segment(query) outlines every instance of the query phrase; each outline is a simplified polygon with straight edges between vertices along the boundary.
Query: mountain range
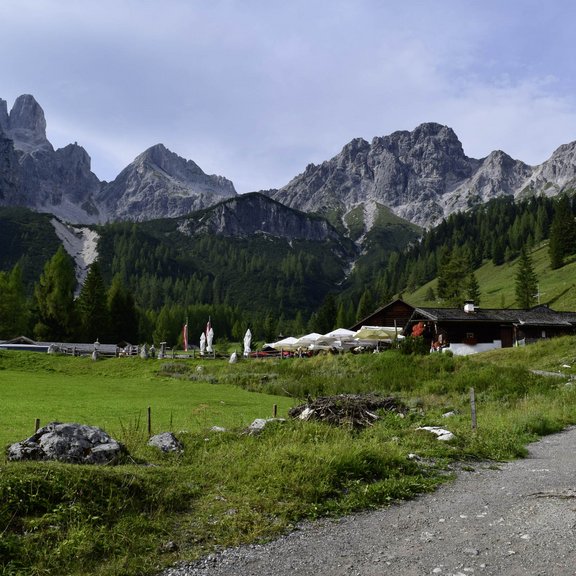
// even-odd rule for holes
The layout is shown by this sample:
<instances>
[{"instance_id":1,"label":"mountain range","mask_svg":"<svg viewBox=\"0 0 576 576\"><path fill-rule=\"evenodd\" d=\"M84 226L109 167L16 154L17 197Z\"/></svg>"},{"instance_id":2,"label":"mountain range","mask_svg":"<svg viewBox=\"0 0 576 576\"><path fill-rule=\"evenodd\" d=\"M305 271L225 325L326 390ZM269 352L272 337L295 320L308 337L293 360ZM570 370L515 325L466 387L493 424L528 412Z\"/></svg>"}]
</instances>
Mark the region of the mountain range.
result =
<instances>
[{"instance_id":1,"label":"mountain range","mask_svg":"<svg viewBox=\"0 0 576 576\"><path fill-rule=\"evenodd\" d=\"M259 232L290 238L297 231L308 230L312 238L331 233L329 224L319 225L318 217L325 219L340 234L353 240L361 250L375 228L389 225L391 216L406 228L431 227L453 212L467 209L503 195L521 198L530 195L553 195L576 187L576 141L560 146L547 161L537 166L531 166L499 150L479 160L465 156L461 142L451 128L435 123L422 124L412 131L398 131L386 136L373 138L371 142L358 138L345 145L340 153L319 165L310 164L282 188L262 192L257 202L253 195L238 195L231 181L222 176L205 174L195 162L182 158L160 143L145 150L111 182L100 181L92 171L89 153L76 143L55 150L46 137L46 121L43 110L32 95L22 95L17 98L9 113L6 101L0 99L0 206L23 206L39 212L47 212L71 224L98 224L121 221L141 222L155 219L182 217L200 211L192 229L214 233L243 236ZM289 218L283 218L279 204L291 209ZM204 211L215 209L210 216Z\"/></svg>"}]
</instances>

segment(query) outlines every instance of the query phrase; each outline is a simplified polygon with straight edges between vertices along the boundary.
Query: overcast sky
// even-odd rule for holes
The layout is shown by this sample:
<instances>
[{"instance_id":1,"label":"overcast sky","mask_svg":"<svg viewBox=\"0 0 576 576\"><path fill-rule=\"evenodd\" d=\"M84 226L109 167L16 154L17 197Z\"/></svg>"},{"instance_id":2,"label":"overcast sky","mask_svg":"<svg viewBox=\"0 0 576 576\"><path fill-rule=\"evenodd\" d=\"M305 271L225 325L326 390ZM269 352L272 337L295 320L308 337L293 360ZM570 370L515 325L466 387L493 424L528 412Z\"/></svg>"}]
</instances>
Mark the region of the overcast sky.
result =
<instances>
[{"instance_id":1,"label":"overcast sky","mask_svg":"<svg viewBox=\"0 0 576 576\"><path fill-rule=\"evenodd\" d=\"M161 142L178 155L195 161L205 172L231 178L239 193L282 186L309 164L328 160L353 138L383 136L398 130L412 130L422 122L436 122L453 127L469 157L482 158L497 148L532 165L545 161L559 145L576 140L576 73L575 42L576 2L570 0L272 0L0 0L0 98L7 100L9 110L19 94L32 94L45 111L48 138L56 148L77 141L92 157L92 169L100 179L111 180L146 148Z\"/></svg>"}]
</instances>

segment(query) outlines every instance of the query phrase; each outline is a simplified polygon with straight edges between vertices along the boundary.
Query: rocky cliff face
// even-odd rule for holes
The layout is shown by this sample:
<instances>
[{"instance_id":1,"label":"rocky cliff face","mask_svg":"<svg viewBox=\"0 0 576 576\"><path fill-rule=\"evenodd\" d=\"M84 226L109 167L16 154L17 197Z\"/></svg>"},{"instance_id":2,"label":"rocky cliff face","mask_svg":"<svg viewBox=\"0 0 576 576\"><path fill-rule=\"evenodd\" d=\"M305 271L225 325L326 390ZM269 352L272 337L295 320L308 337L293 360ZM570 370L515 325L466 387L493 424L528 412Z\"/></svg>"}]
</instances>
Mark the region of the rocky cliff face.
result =
<instances>
[{"instance_id":1,"label":"rocky cliff face","mask_svg":"<svg viewBox=\"0 0 576 576\"><path fill-rule=\"evenodd\" d=\"M202 233L215 234L234 237L247 237L255 235L268 235L289 240L301 240L321 242L328 240L340 241L340 235L324 219L312 217L302 212L287 207L259 193L251 193L237 196L233 199L224 201L206 210L200 215L196 214L193 218L182 220L179 226L180 231L189 235Z\"/></svg>"},{"instance_id":2,"label":"rocky cliff face","mask_svg":"<svg viewBox=\"0 0 576 576\"><path fill-rule=\"evenodd\" d=\"M17 98L11 111L7 114L7 103L0 99L0 132L0 202L4 205L16 205L28 207L43 212L49 212L65 220L84 222L95 222L99 220L99 215L93 199L100 188L100 182L90 169L90 158L84 149L75 144L55 151L46 137L46 123L43 111L34 98L28 94Z\"/></svg>"},{"instance_id":3,"label":"rocky cliff face","mask_svg":"<svg viewBox=\"0 0 576 576\"><path fill-rule=\"evenodd\" d=\"M111 183L101 182L91 170L91 160L86 150L74 143L54 151L46 136L46 122L43 110L31 94L18 97L9 114L6 101L0 99L0 205L24 206L39 211L51 213L65 221L82 224L103 223L112 220L126 220L141 221L157 218L180 216L211 205L236 194L233 183L223 177L206 175L196 163L179 157L160 144L149 149L139 156Z\"/></svg>"},{"instance_id":4,"label":"rocky cliff face","mask_svg":"<svg viewBox=\"0 0 576 576\"><path fill-rule=\"evenodd\" d=\"M433 225L454 210L464 209L502 194L517 194L533 171L531 167L500 152L495 152L481 161L465 156L461 143L451 128L433 123L420 125L412 132L400 131L387 136L374 138L371 143L361 139L355 139L344 147L340 154L318 166L311 164L285 187L271 193L272 197L292 207L317 212L346 223L346 216L360 207L365 208L376 203L390 207L396 215L423 226Z\"/></svg>"},{"instance_id":5,"label":"rocky cliff face","mask_svg":"<svg viewBox=\"0 0 576 576\"><path fill-rule=\"evenodd\" d=\"M180 216L212 205L226 198L233 197L237 194L231 181L219 176L205 174L193 161L183 159L160 144L150 148L136 158L134 162L124 169L114 181L104 185L98 197L98 203L104 210L109 220L124 220L141 221L159 218Z\"/></svg>"}]
</instances>

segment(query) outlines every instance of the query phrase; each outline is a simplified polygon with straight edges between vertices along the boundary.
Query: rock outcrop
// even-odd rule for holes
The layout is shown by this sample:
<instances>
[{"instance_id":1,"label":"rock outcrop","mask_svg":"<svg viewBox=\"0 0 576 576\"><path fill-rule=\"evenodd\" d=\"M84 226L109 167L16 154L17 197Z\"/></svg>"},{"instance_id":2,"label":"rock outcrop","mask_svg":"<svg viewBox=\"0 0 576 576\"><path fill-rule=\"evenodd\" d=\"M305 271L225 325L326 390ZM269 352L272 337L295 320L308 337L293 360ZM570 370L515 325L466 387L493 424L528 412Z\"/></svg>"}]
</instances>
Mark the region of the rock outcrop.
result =
<instances>
[{"instance_id":1,"label":"rock outcrop","mask_svg":"<svg viewBox=\"0 0 576 576\"><path fill-rule=\"evenodd\" d=\"M148 446L154 447L165 453L177 452L178 453L183 451L183 446L176 436L171 432L165 432L163 433L157 434L151 437L148 442Z\"/></svg>"},{"instance_id":2,"label":"rock outcrop","mask_svg":"<svg viewBox=\"0 0 576 576\"><path fill-rule=\"evenodd\" d=\"M124 447L105 432L99 428L75 423L63 423L53 422L40 429L32 436L24 441L13 444L8 448L7 453L8 460L14 461L31 460L39 461L54 460L68 463L85 464L111 464L119 462L126 453Z\"/></svg>"},{"instance_id":3,"label":"rock outcrop","mask_svg":"<svg viewBox=\"0 0 576 576\"><path fill-rule=\"evenodd\" d=\"M334 240L339 241L340 237L334 228L324 219L311 216L305 213L285 206L259 193L252 193L240 195L233 199L224 201L191 218L183 218L179 225L179 230L187 235L200 234L215 234L232 237L247 237L257 235L267 235L290 240L302 240L322 242L328 240Z\"/></svg>"}]
</instances>

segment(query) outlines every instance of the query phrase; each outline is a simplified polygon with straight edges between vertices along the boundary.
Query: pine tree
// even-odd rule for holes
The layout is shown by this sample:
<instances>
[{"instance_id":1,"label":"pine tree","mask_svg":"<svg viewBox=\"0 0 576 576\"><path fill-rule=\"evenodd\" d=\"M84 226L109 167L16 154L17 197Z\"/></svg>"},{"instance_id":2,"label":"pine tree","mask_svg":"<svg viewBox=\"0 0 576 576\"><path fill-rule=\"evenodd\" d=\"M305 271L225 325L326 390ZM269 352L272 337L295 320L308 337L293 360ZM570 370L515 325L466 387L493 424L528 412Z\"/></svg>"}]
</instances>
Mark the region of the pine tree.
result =
<instances>
[{"instance_id":1,"label":"pine tree","mask_svg":"<svg viewBox=\"0 0 576 576\"><path fill-rule=\"evenodd\" d=\"M335 328L336 317L337 313L335 298L333 294L328 294L324 300L316 315L316 320L315 327L316 331L323 334L329 332Z\"/></svg>"},{"instance_id":2,"label":"pine tree","mask_svg":"<svg viewBox=\"0 0 576 576\"><path fill-rule=\"evenodd\" d=\"M103 280L98 262L96 261L90 266L84 283L82 287L76 304L80 325L80 339L85 342L92 342L98 339L103 341L108 340L109 335L110 319L108 307L107 291Z\"/></svg>"},{"instance_id":3,"label":"pine tree","mask_svg":"<svg viewBox=\"0 0 576 576\"><path fill-rule=\"evenodd\" d=\"M108 294L108 306L110 323L109 328L109 337L111 342L116 344L125 341L134 344L139 342L138 332L139 328L139 318L134 299L131 293L126 290L121 281L120 276L116 276L113 281Z\"/></svg>"},{"instance_id":4,"label":"pine tree","mask_svg":"<svg viewBox=\"0 0 576 576\"><path fill-rule=\"evenodd\" d=\"M365 318L371 314L374 310L374 306L373 299L371 293L369 289L365 289L360 299L357 309L356 316L356 320L359 321Z\"/></svg>"},{"instance_id":5,"label":"pine tree","mask_svg":"<svg viewBox=\"0 0 576 576\"><path fill-rule=\"evenodd\" d=\"M452 253L444 257L440 266L438 275L437 290L438 297L445 301L448 305L456 307L461 307L464 303L466 296L465 292L467 287L466 280L471 272L471 265L467 255L456 249Z\"/></svg>"},{"instance_id":6,"label":"pine tree","mask_svg":"<svg viewBox=\"0 0 576 576\"><path fill-rule=\"evenodd\" d=\"M0 293L2 296L0 299L0 338L8 339L23 335L27 332L30 315L23 282L21 266L18 264L9 272L0 272Z\"/></svg>"},{"instance_id":7,"label":"pine tree","mask_svg":"<svg viewBox=\"0 0 576 576\"><path fill-rule=\"evenodd\" d=\"M519 259L517 272L515 278L516 303L521 308L528 309L535 305L536 301L536 296L538 289L538 283L531 259L528 253L523 248Z\"/></svg>"},{"instance_id":8,"label":"pine tree","mask_svg":"<svg viewBox=\"0 0 576 576\"><path fill-rule=\"evenodd\" d=\"M75 334L75 319L74 292L76 281L73 261L61 245L57 252L46 264L43 272L38 282L35 286L34 294L38 313L38 321L34 329L34 335L39 339L65 342L70 340Z\"/></svg>"},{"instance_id":9,"label":"pine tree","mask_svg":"<svg viewBox=\"0 0 576 576\"><path fill-rule=\"evenodd\" d=\"M576 225L572 211L570 199L567 195L563 195L557 200L554 215L550 229L549 248L550 264L552 269L558 269L564 265L566 256L576 251Z\"/></svg>"},{"instance_id":10,"label":"pine tree","mask_svg":"<svg viewBox=\"0 0 576 576\"><path fill-rule=\"evenodd\" d=\"M471 301L477 306L480 304L481 295L480 286L477 279L475 274L472 272L468 277L467 281L466 290L466 298Z\"/></svg>"}]
</instances>

